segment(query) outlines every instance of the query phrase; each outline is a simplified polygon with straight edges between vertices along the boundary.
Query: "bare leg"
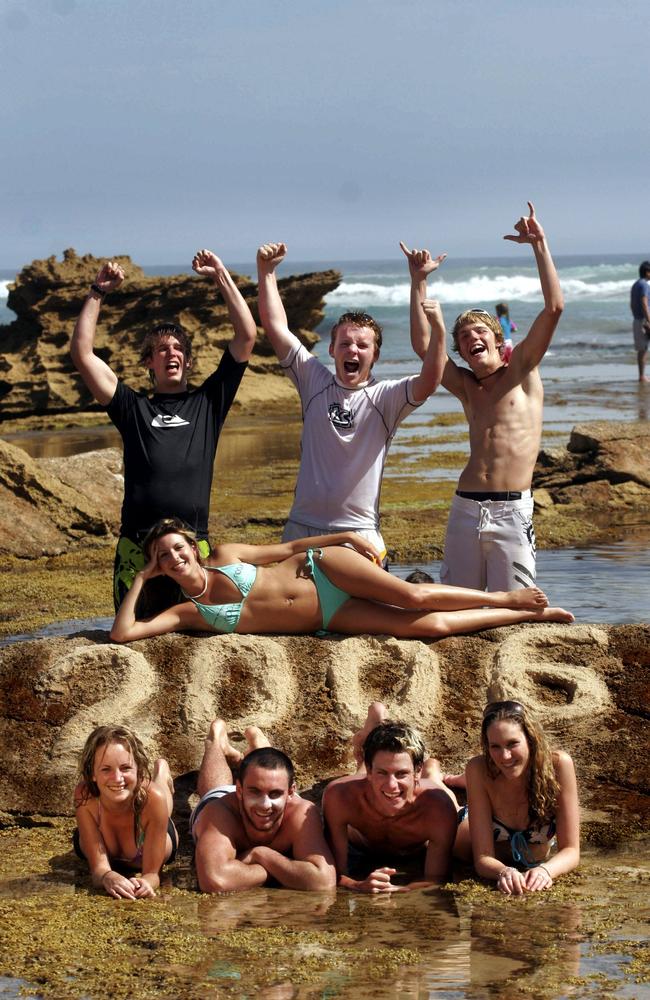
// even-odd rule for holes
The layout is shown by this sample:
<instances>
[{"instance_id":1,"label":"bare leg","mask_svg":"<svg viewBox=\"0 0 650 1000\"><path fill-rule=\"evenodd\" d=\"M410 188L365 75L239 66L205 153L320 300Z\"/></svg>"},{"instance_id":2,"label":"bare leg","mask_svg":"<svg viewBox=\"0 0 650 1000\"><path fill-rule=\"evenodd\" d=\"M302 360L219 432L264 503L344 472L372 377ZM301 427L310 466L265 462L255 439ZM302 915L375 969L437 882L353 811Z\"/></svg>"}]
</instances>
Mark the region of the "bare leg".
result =
<instances>
[{"instance_id":1,"label":"bare leg","mask_svg":"<svg viewBox=\"0 0 650 1000\"><path fill-rule=\"evenodd\" d=\"M451 799L457 811L459 807L457 799L451 789L444 784L441 766L439 760L431 756L424 761L421 773L421 778L425 779L432 783L435 787L445 792Z\"/></svg>"},{"instance_id":2,"label":"bare leg","mask_svg":"<svg viewBox=\"0 0 650 1000\"><path fill-rule=\"evenodd\" d=\"M482 608L434 612L417 612L388 607L364 600L350 599L338 610L330 622L330 630L354 635L369 634L386 634L401 638L439 639L452 635L469 633L491 628L528 622L551 622L570 623L575 620L572 614L560 608L547 608L537 611L491 608Z\"/></svg>"},{"instance_id":3,"label":"bare leg","mask_svg":"<svg viewBox=\"0 0 650 1000\"><path fill-rule=\"evenodd\" d=\"M384 571L359 554L342 546L324 548L324 557L319 561L319 567L332 582L355 598L378 602L405 609L422 611L429 610L452 611L485 608L511 609L536 611L546 607L549 603L546 595L537 587L522 588L512 591L499 591L491 592L437 584L410 584Z\"/></svg>"},{"instance_id":4,"label":"bare leg","mask_svg":"<svg viewBox=\"0 0 650 1000\"><path fill-rule=\"evenodd\" d=\"M173 809L173 802L174 786L170 770L167 761L163 758L159 758L155 760L152 774L152 783L158 786L165 796L168 810L168 815L171 816Z\"/></svg>"},{"instance_id":5,"label":"bare leg","mask_svg":"<svg viewBox=\"0 0 650 1000\"><path fill-rule=\"evenodd\" d=\"M642 350L637 352L637 357L639 373L639 382L645 382L649 381L648 377L645 374L645 363L647 351L646 350Z\"/></svg>"},{"instance_id":6,"label":"bare leg","mask_svg":"<svg viewBox=\"0 0 650 1000\"><path fill-rule=\"evenodd\" d=\"M449 788L460 788L466 790L466 777L464 772L461 774L445 774L443 777L443 781Z\"/></svg>"},{"instance_id":7,"label":"bare leg","mask_svg":"<svg viewBox=\"0 0 650 1000\"><path fill-rule=\"evenodd\" d=\"M352 737L352 744L354 757L358 772L365 773L365 765L363 757L363 745L369 733L387 718L387 711L382 702L372 702L369 707L366 719L363 725Z\"/></svg>"},{"instance_id":8,"label":"bare leg","mask_svg":"<svg viewBox=\"0 0 650 1000\"><path fill-rule=\"evenodd\" d=\"M211 789L221 785L228 785L233 783L231 765L236 765L241 759L243 755L230 744L225 722L220 719L212 721L205 743L204 753L197 781L197 791L200 796L205 795Z\"/></svg>"}]
</instances>

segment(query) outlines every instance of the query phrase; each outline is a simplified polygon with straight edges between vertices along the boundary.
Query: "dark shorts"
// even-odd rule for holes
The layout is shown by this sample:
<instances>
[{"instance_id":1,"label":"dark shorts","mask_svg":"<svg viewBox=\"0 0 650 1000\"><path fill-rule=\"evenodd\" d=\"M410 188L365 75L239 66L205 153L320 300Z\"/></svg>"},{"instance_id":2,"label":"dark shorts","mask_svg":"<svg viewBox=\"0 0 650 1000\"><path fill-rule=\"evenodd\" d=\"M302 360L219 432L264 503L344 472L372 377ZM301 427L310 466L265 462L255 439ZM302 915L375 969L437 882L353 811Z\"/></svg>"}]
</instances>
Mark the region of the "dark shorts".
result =
<instances>
[{"instance_id":1,"label":"dark shorts","mask_svg":"<svg viewBox=\"0 0 650 1000\"><path fill-rule=\"evenodd\" d=\"M348 874L352 879L362 880L379 868L388 867L396 869L397 875L391 879L395 884L399 884L401 875L407 876L409 881L415 876L422 876L426 855L426 847L418 848L411 852L400 854L392 852L375 851L349 842L348 847Z\"/></svg>"},{"instance_id":2,"label":"dark shorts","mask_svg":"<svg viewBox=\"0 0 650 1000\"><path fill-rule=\"evenodd\" d=\"M165 862L165 864L171 864L175 860L179 844L178 834L171 817L168 819L167 832L171 840L172 850L170 855ZM87 860L81 849L80 842L79 831L76 826L72 835L72 843L73 849L77 856L82 860ZM126 863L125 859L110 859Z\"/></svg>"}]
</instances>

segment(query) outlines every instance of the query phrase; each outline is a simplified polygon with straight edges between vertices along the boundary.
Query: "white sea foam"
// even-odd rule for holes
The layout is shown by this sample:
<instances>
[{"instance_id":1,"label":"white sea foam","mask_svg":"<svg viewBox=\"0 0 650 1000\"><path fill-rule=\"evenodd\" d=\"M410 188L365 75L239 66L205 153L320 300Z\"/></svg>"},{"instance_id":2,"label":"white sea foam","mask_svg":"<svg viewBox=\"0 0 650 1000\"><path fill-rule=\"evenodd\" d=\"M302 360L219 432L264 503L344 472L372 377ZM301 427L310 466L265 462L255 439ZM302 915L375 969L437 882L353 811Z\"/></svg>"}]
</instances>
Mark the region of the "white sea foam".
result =
<instances>
[{"instance_id":1,"label":"white sea foam","mask_svg":"<svg viewBox=\"0 0 650 1000\"><path fill-rule=\"evenodd\" d=\"M13 278L12 280L8 280L0 281L0 301L6 301L8 294L8 287L12 282Z\"/></svg>"},{"instance_id":2,"label":"white sea foam","mask_svg":"<svg viewBox=\"0 0 650 1000\"><path fill-rule=\"evenodd\" d=\"M490 305L499 300L532 302L542 301L539 277L519 274L508 275L503 274L493 276L475 275L468 279L456 281L435 280L429 284L429 295L442 303ZM383 285L366 282L345 281L325 297L327 305L338 308L402 307L409 304L410 286L406 281ZM625 301L629 295L630 279L620 280L587 281L581 278L572 277L560 279L566 300Z\"/></svg>"}]
</instances>

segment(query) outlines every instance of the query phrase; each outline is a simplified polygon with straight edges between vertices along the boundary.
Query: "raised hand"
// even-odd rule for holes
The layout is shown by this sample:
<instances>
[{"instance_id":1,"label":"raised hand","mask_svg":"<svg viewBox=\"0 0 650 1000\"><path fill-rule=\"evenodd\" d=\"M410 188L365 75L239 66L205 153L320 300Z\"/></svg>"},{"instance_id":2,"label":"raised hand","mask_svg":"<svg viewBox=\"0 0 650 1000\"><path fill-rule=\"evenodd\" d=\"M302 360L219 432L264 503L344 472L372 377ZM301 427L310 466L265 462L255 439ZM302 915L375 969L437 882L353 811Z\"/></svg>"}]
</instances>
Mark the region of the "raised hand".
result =
<instances>
[{"instance_id":1,"label":"raised hand","mask_svg":"<svg viewBox=\"0 0 650 1000\"><path fill-rule=\"evenodd\" d=\"M120 286L126 276L122 266L112 260L103 264L96 277L94 283L100 288L103 293L111 292Z\"/></svg>"},{"instance_id":2,"label":"raised hand","mask_svg":"<svg viewBox=\"0 0 650 1000\"><path fill-rule=\"evenodd\" d=\"M259 271L265 273L272 273L285 257L287 252L286 244L282 243L268 243L259 247L257 254L257 263Z\"/></svg>"},{"instance_id":3,"label":"raised hand","mask_svg":"<svg viewBox=\"0 0 650 1000\"><path fill-rule=\"evenodd\" d=\"M444 321L439 301L434 299L424 299L421 304L426 317L429 323L432 328L437 327L442 323L444 326Z\"/></svg>"},{"instance_id":4,"label":"raised hand","mask_svg":"<svg viewBox=\"0 0 650 1000\"><path fill-rule=\"evenodd\" d=\"M535 210L532 203L528 201L529 213L528 217L523 216L514 225L517 235L512 234L502 237L506 240L522 243L527 243L534 244L545 239L545 235L541 225L535 215Z\"/></svg>"},{"instance_id":5,"label":"raised hand","mask_svg":"<svg viewBox=\"0 0 650 1000\"><path fill-rule=\"evenodd\" d=\"M432 258L429 251L425 249L419 250L415 249L409 250L402 240L399 245L407 259L411 278L417 280L425 280L428 275L437 269L443 263L447 256L446 252L434 258Z\"/></svg>"},{"instance_id":6,"label":"raised hand","mask_svg":"<svg viewBox=\"0 0 650 1000\"><path fill-rule=\"evenodd\" d=\"M192 267L195 272L200 275L212 278L212 280L216 280L218 273L226 270L222 261L211 251L206 249L198 250L193 258L192 263Z\"/></svg>"}]
</instances>

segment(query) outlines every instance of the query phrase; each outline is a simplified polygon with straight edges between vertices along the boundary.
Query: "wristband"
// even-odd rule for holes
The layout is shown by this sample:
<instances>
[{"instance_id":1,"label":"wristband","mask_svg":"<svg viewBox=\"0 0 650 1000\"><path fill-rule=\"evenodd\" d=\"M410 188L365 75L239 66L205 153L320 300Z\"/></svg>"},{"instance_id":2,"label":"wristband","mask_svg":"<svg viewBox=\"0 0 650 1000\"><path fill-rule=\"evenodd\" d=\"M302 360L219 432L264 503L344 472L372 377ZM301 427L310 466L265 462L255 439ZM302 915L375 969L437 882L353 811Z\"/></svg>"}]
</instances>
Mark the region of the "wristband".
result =
<instances>
[{"instance_id":1,"label":"wristband","mask_svg":"<svg viewBox=\"0 0 650 1000\"><path fill-rule=\"evenodd\" d=\"M550 872L546 866L542 864L540 864L536 867L543 869L551 880L552 882L552 877Z\"/></svg>"},{"instance_id":2,"label":"wristband","mask_svg":"<svg viewBox=\"0 0 650 1000\"><path fill-rule=\"evenodd\" d=\"M90 287L92 291L99 295L102 299L107 293L99 287L96 283L92 283Z\"/></svg>"}]
</instances>

